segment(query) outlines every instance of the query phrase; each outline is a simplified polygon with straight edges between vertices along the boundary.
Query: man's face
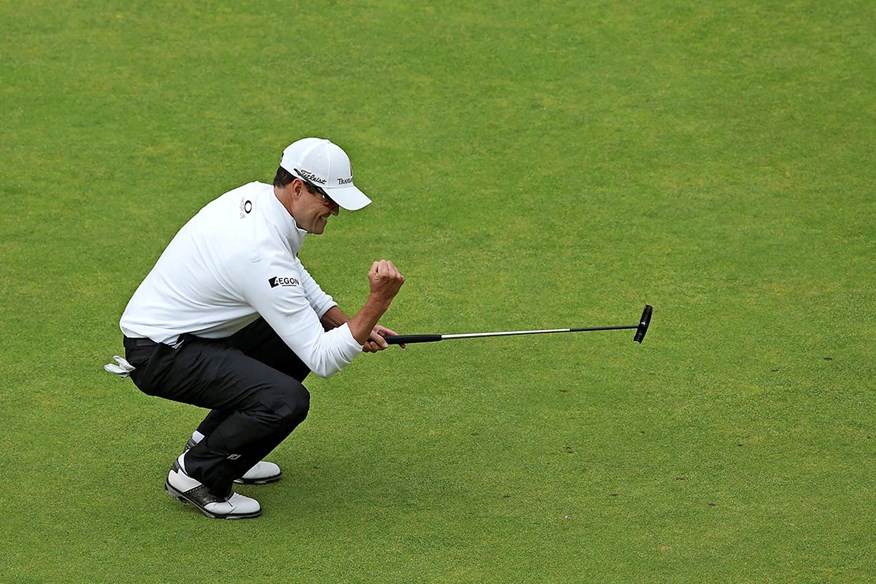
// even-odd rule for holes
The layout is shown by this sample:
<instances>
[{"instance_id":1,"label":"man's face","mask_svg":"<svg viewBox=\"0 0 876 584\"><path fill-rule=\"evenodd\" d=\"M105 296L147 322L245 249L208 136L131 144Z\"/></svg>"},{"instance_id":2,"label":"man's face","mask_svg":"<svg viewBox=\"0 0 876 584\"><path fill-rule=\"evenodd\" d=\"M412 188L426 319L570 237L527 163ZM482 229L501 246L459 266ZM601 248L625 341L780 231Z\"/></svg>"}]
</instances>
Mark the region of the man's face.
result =
<instances>
[{"instance_id":1,"label":"man's face","mask_svg":"<svg viewBox=\"0 0 876 584\"><path fill-rule=\"evenodd\" d=\"M299 228L316 235L323 233L329 217L339 215L339 209L338 204L320 193L314 188L308 189L307 185L298 178L291 185L297 196L293 216Z\"/></svg>"}]
</instances>

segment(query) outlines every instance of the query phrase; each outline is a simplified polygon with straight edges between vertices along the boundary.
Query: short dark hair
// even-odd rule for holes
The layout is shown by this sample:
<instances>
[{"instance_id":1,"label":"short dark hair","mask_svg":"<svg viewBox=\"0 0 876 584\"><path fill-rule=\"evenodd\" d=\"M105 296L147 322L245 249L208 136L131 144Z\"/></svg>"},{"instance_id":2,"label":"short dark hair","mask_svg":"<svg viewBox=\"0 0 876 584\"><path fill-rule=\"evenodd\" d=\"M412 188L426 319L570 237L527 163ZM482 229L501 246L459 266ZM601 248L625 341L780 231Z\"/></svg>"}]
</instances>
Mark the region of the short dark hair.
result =
<instances>
[{"instance_id":1,"label":"short dark hair","mask_svg":"<svg viewBox=\"0 0 876 584\"><path fill-rule=\"evenodd\" d=\"M289 172L284 168L280 166L277 171L275 177L273 181L273 186L281 188L291 183L296 177Z\"/></svg>"}]
</instances>

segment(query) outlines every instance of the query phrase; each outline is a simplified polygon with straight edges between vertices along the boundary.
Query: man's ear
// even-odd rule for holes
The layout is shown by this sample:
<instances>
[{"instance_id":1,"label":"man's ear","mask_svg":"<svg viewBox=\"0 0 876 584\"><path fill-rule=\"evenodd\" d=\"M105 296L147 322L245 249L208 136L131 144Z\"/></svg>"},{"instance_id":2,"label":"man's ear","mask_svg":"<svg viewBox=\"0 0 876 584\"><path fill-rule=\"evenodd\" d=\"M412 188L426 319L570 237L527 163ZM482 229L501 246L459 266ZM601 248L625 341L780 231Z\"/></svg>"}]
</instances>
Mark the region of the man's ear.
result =
<instances>
[{"instance_id":1,"label":"man's ear","mask_svg":"<svg viewBox=\"0 0 876 584\"><path fill-rule=\"evenodd\" d=\"M302 180L296 179L291 183L292 192L294 197L299 198L302 196L303 192L306 188Z\"/></svg>"}]
</instances>

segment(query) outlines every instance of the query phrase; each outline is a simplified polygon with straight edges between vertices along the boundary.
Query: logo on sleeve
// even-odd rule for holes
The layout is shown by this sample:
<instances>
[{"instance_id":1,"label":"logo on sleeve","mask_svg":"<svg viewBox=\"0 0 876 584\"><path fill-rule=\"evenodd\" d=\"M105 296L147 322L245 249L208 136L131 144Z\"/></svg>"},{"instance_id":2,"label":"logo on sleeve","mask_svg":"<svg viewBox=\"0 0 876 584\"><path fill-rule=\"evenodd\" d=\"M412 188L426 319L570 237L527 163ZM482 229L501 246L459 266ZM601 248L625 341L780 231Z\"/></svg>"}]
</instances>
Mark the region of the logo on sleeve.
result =
<instances>
[{"instance_id":1,"label":"logo on sleeve","mask_svg":"<svg viewBox=\"0 0 876 584\"><path fill-rule=\"evenodd\" d=\"M275 277L272 277L267 280L272 289L279 286L299 286L300 284L299 280L295 278L291 277L284 277L279 276Z\"/></svg>"}]
</instances>

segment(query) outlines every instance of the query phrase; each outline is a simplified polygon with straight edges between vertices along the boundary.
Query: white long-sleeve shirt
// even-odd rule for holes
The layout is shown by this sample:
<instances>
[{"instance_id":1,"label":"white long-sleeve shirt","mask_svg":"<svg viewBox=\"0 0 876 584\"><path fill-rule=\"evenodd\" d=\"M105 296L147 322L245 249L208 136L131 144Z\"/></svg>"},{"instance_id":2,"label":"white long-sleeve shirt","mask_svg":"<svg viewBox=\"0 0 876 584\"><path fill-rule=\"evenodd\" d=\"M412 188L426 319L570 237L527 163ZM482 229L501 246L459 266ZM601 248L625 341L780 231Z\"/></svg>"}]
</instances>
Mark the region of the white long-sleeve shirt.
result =
<instances>
[{"instance_id":1,"label":"white long-sleeve shirt","mask_svg":"<svg viewBox=\"0 0 876 584\"><path fill-rule=\"evenodd\" d=\"M206 338L224 338L232 335L262 315L283 340L316 375L327 377L347 366L362 349L346 325L325 332L319 320L336 303L319 286L296 257L306 235L276 197L270 184L253 182L228 192L209 203L178 232L134 294L121 317L120 328L125 335L173 345L184 332Z\"/></svg>"}]
</instances>

